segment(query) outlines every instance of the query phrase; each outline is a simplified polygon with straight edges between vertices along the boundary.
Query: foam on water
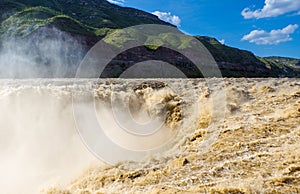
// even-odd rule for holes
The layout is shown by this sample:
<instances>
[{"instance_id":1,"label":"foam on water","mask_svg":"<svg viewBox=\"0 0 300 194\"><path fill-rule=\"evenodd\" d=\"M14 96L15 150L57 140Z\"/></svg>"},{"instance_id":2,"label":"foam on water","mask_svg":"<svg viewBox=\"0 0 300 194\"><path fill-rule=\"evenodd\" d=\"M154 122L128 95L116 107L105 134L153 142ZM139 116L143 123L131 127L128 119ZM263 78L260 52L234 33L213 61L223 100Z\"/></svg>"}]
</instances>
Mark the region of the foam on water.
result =
<instances>
[{"instance_id":1,"label":"foam on water","mask_svg":"<svg viewBox=\"0 0 300 194\"><path fill-rule=\"evenodd\" d=\"M107 80L100 82L93 80L51 79L36 79L34 80L1 80L0 87L0 130L1 136L0 147L1 163L0 167L2 172L0 178L3 185L0 190L5 193L33 193L50 185L58 183L64 184L68 180L77 175L85 169L92 165L100 163L98 159L88 151L81 139L76 128L72 108L72 95L81 96L84 103L92 103L90 102L84 102L86 93L93 92L98 104L96 108L99 118L108 117L101 122L107 128L112 129L116 126L108 105L112 94L110 85L118 85L115 94L118 99L118 106L126 106L129 101L134 117L142 122L148 120L150 115L157 117L161 115L162 106L168 106L168 115L165 121L170 126L167 128L175 128L176 123L181 120L180 110L176 106L179 102L179 98L174 100L176 94L168 89L159 91L149 87L139 89L137 92L145 94L136 96L133 89L141 80L135 82L131 81L125 82ZM112 139L120 137L121 135L110 133ZM126 144L128 139L122 137L121 141ZM136 142L131 145L138 150L138 145ZM129 86L131 93L123 89ZM147 143L151 148L151 140ZM162 104L155 106L153 105L163 102ZM163 137L161 144L166 140ZM157 133L156 138L161 135Z\"/></svg>"},{"instance_id":2,"label":"foam on water","mask_svg":"<svg viewBox=\"0 0 300 194\"><path fill-rule=\"evenodd\" d=\"M300 141L300 85L299 79L225 79L224 86L219 79L212 79L213 83L209 89L204 80L157 80L168 84L169 88L161 87L155 82L147 82L143 89L143 80L58 80L44 80L1 80L0 87L0 171L1 193L35 193L39 191L46 193L152 193L164 192L168 193L203 192L218 193L239 192L250 193L278 191L288 193L296 193L300 191L299 185ZM119 108L129 106L134 118L139 122L144 122L153 117L163 118L165 129L176 132L169 149L156 153L140 162L125 161L114 165L105 165L89 152L82 141L76 129L72 107L72 95L80 96L84 103L92 103L84 96L91 91L96 100L95 110L98 117L109 116L105 128L113 127L114 117L111 117L109 101L115 99ZM139 147L124 137L115 141L135 149ZM226 100L225 120L218 122L217 118L222 118L221 108ZM227 97L223 99L220 91L225 91ZM113 132L111 137L118 136Z\"/></svg>"}]
</instances>

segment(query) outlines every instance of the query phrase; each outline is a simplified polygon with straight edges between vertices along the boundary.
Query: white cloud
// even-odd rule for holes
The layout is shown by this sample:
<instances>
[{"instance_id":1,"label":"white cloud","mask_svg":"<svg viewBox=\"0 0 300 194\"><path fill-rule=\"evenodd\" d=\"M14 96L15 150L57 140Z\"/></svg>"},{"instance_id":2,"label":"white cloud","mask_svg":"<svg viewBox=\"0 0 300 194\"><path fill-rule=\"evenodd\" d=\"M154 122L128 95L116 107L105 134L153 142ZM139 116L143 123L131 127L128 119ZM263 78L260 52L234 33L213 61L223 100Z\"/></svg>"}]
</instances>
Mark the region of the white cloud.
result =
<instances>
[{"instance_id":1,"label":"white cloud","mask_svg":"<svg viewBox=\"0 0 300 194\"><path fill-rule=\"evenodd\" d=\"M181 20L178 16L174 15L173 15L169 12L164 12L156 11L151 14L153 14L159 17L159 19L163 20L164 21L168 22L176 26L180 26L181 22Z\"/></svg>"},{"instance_id":2,"label":"white cloud","mask_svg":"<svg viewBox=\"0 0 300 194\"><path fill-rule=\"evenodd\" d=\"M223 39L218 41L220 42L220 43L224 45L225 44L225 40Z\"/></svg>"},{"instance_id":3,"label":"white cloud","mask_svg":"<svg viewBox=\"0 0 300 194\"><path fill-rule=\"evenodd\" d=\"M282 29L273 30L269 32L267 32L263 30L255 30L246 35L242 38L243 41L247 41L260 45L267 45L278 44L282 42L284 42L291 41L292 39L290 35L294 33L299 26L296 24L292 25L289 25L286 27Z\"/></svg>"},{"instance_id":4,"label":"white cloud","mask_svg":"<svg viewBox=\"0 0 300 194\"><path fill-rule=\"evenodd\" d=\"M242 12L242 17L243 15L245 19L257 18L256 19L271 17L274 17L288 13L300 13L300 1L298 0L265 0L265 4L263 8L262 9L258 9L254 11L253 11L249 8L245 8Z\"/></svg>"},{"instance_id":5,"label":"white cloud","mask_svg":"<svg viewBox=\"0 0 300 194\"><path fill-rule=\"evenodd\" d=\"M108 2L119 5L123 5L125 1L126 0L107 0Z\"/></svg>"}]
</instances>

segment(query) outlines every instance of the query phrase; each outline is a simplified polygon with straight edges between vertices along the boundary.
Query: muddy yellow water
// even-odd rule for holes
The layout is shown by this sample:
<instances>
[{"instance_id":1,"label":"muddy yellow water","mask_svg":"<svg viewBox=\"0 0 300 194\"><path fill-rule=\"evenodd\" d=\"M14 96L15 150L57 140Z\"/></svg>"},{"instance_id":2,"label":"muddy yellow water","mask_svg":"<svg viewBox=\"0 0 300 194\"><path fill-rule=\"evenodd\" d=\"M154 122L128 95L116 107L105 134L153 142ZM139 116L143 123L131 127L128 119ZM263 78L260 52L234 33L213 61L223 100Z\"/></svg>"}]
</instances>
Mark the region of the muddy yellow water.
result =
<instances>
[{"instance_id":1,"label":"muddy yellow water","mask_svg":"<svg viewBox=\"0 0 300 194\"><path fill-rule=\"evenodd\" d=\"M0 124L1 140L0 144L1 166L1 186L3 193L46 193L50 194L127 193L221 193L300 193L300 79L246 79L221 79L151 80L44 80L4 80L0 82L0 105L1 111ZM92 93L95 104L95 114L99 117L107 116L104 126L113 129L115 118L108 115L113 96L118 107L128 106L133 117L141 121L157 117L163 122L161 138L156 136L148 141L136 143L122 136L119 143L130 149L144 148L149 149L168 140L168 149L160 150L138 161L130 161L130 157L113 164L107 164L104 157L101 161L87 146L88 142L83 141L78 132L73 108L74 96L80 96L83 108L89 99L85 97L86 93ZM113 138L119 133L111 133L109 137ZM110 151L110 147L105 147L105 151ZM165 134L169 137L164 139Z\"/></svg>"},{"instance_id":2,"label":"muddy yellow water","mask_svg":"<svg viewBox=\"0 0 300 194\"><path fill-rule=\"evenodd\" d=\"M181 95L184 101L187 90L194 90L196 94L187 106L193 107L197 106L202 107L200 111L183 114L181 131L180 138L171 151L141 162L124 162L114 165L95 165L86 170L80 175L71 179L67 185L58 185L44 189L45 193L154 193L166 194L171 193L300 193L300 79L225 79L221 89L226 91L226 99L218 99L226 102L226 108L222 122L215 121L213 117L218 113L213 113L210 97L220 90L216 85L210 89L204 81L195 80L191 81L177 80L177 95ZM209 136L208 131L211 126L219 131L213 142L204 149L203 141ZM189 124L184 125L185 119Z\"/></svg>"}]
</instances>

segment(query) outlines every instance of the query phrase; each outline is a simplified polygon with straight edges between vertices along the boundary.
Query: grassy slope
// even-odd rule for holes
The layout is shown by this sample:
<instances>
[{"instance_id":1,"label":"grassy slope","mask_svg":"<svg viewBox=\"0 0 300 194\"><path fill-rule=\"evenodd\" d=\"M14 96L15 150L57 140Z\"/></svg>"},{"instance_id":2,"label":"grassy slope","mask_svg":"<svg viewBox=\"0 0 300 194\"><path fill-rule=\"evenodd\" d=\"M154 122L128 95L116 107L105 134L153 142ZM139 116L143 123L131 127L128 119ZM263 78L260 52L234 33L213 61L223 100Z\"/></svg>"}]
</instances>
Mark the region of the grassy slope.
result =
<instances>
[{"instance_id":1,"label":"grassy slope","mask_svg":"<svg viewBox=\"0 0 300 194\"><path fill-rule=\"evenodd\" d=\"M62 15L55 11L44 7L29 7L31 8L26 8L21 11L16 13L12 15L2 22L1 29L1 36L19 36L24 37L28 35L37 29L44 26L51 24L56 24L57 27L64 29L63 26L68 31L83 34L88 34L88 31L92 31L88 27L84 26L80 23L66 15ZM68 25L64 25L62 24L67 23L63 20L67 21Z\"/></svg>"},{"instance_id":2,"label":"grassy slope","mask_svg":"<svg viewBox=\"0 0 300 194\"><path fill-rule=\"evenodd\" d=\"M102 37L111 29L123 28L129 26L141 24L167 24L156 17L145 12L129 8L120 8L120 7L109 3L103 0L80 1L78 0L47 0L43 1L27 0L4 0L0 2L2 16L0 21L2 22L1 29L1 36L24 36L28 35L40 27L48 25L53 25L58 28L71 34L89 36Z\"/></svg>"},{"instance_id":3,"label":"grassy slope","mask_svg":"<svg viewBox=\"0 0 300 194\"><path fill-rule=\"evenodd\" d=\"M26 7L35 7L40 6L49 8L58 12L69 16L79 21L84 25L91 26L97 28L122 28L134 25L143 24L167 24L151 14L136 9L128 8L122 8L118 6L111 4L104 0L91 0L87 1L79 0L46 0L42 1L30 0L4 0L8 5L4 6L9 8L10 6L18 4L21 5L26 5ZM18 6L17 10L19 11L23 8L19 7Z\"/></svg>"}]
</instances>

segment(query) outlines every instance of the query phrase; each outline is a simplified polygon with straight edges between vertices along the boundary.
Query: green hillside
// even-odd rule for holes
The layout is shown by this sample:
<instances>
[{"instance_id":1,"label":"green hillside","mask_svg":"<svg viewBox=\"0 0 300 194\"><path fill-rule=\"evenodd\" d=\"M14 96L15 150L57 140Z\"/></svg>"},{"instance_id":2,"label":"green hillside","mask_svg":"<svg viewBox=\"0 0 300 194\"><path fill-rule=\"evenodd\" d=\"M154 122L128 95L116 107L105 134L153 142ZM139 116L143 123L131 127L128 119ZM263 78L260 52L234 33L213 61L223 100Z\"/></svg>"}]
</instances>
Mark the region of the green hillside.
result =
<instances>
[{"instance_id":1,"label":"green hillside","mask_svg":"<svg viewBox=\"0 0 300 194\"><path fill-rule=\"evenodd\" d=\"M61 30L76 35L88 36L100 39L102 37L111 29L115 29L142 24L160 24L171 25L160 20L155 16L151 14L138 10L130 8L124 8L111 4L104 0L92 0L88 1L76 0L46 0L42 1L26 0L1 0L0 4L1 10L1 26L0 30L2 39L4 37L18 36L25 37L41 27L52 25Z\"/></svg>"}]
</instances>

